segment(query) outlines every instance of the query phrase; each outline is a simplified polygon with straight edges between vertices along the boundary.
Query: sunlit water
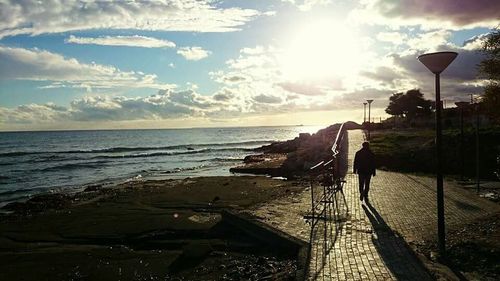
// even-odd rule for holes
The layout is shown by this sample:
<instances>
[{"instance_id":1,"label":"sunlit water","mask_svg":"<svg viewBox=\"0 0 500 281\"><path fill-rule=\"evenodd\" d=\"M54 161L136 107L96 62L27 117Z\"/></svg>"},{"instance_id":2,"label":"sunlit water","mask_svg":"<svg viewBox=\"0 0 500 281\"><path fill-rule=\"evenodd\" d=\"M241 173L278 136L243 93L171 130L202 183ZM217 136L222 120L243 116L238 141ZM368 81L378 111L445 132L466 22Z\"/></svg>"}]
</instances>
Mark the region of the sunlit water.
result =
<instances>
[{"instance_id":1,"label":"sunlit water","mask_svg":"<svg viewBox=\"0 0 500 281\"><path fill-rule=\"evenodd\" d=\"M300 126L288 127L215 128L144 130L73 131L39 132L8 132L0 133L0 206L10 201L23 199L38 193L50 191L77 191L88 185L97 183L106 184L132 180L175 178L194 176L230 175L229 168L239 164L245 156L252 153L252 149L276 141L292 139L302 132L316 132L320 127Z\"/></svg>"}]
</instances>

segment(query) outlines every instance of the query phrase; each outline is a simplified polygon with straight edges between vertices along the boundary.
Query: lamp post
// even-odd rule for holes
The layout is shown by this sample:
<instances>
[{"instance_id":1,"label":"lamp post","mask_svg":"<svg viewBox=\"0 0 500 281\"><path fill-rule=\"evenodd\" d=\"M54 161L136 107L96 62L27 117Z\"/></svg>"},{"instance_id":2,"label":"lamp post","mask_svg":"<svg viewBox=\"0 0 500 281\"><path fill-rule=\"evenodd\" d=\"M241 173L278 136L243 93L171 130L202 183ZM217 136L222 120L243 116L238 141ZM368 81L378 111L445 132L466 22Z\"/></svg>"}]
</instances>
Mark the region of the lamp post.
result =
<instances>
[{"instance_id":1,"label":"lamp post","mask_svg":"<svg viewBox=\"0 0 500 281\"><path fill-rule=\"evenodd\" d=\"M439 252L443 257L445 254L445 229L444 206L443 178L442 171L442 139L441 116L442 107L440 93L440 73L444 71L448 66L458 55L456 52L438 52L434 53L430 53L421 55L417 59L426 66L431 72L435 74L435 86L436 118L436 154L437 158L436 165L437 193L437 204L438 238L438 244Z\"/></svg>"},{"instance_id":2,"label":"lamp post","mask_svg":"<svg viewBox=\"0 0 500 281\"><path fill-rule=\"evenodd\" d=\"M367 122L366 121L366 107L367 103L365 102L363 103L364 107L364 114L363 123Z\"/></svg>"},{"instance_id":3,"label":"lamp post","mask_svg":"<svg viewBox=\"0 0 500 281\"><path fill-rule=\"evenodd\" d=\"M479 195L480 189L480 167L479 142L479 127L480 123L479 112L479 104L478 102L474 102L474 109L476 117L475 135L475 139L476 149L475 147L476 153L476 191Z\"/></svg>"},{"instance_id":4,"label":"lamp post","mask_svg":"<svg viewBox=\"0 0 500 281\"><path fill-rule=\"evenodd\" d=\"M368 101L367 99L368 107L368 140L370 140L371 136L370 128L371 126L371 104L373 101L374 100L370 99Z\"/></svg>"},{"instance_id":5,"label":"lamp post","mask_svg":"<svg viewBox=\"0 0 500 281\"><path fill-rule=\"evenodd\" d=\"M366 107L367 103L365 102L363 103L364 107L364 111L363 124L366 122Z\"/></svg>"},{"instance_id":6,"label":"lamp post","mask_svg":"<svg viewBox=\"0 0 500 281\"><path fill-rule=\"evenodd\" d=\"M459 108L460 112L460 148L461 168L461 180L464 180L464 147L463 143L464 135L464 124L463 126L464 118L463 114L464 112L464 108L470 105L469 104L468 102L462 102L464 101L460 102L455 103L458 108Z\"/></svg>"}]
</instances>

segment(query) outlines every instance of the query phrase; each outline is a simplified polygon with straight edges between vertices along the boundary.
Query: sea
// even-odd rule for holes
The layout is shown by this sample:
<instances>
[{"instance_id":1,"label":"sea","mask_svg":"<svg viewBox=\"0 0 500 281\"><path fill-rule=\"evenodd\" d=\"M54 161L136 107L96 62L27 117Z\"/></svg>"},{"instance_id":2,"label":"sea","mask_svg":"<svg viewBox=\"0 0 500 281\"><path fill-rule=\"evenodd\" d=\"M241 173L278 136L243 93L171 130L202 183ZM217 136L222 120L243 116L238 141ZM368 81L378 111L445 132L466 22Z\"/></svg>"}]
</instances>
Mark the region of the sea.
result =
<instances>
[{"instance_id":1,"label":"sea","mask_svg":"<svg viewBox=\"0 0 500 281\"><path fill-rule=\"evenodd\" d=\"M255 148L277 141L292 139L302 133L313 133L322 128L315 126L282 126L278 127L201 128L179 129L119 130L59 131L17 132L0 132L0 207L12 201L23 201L39 193L68 192L80 191L91 185L113 185L129 181L140 181L152 179L170 179L200 176L230 176L229 168L241 164L244 157L252 153Z\"/></svg>"}]
</instances>

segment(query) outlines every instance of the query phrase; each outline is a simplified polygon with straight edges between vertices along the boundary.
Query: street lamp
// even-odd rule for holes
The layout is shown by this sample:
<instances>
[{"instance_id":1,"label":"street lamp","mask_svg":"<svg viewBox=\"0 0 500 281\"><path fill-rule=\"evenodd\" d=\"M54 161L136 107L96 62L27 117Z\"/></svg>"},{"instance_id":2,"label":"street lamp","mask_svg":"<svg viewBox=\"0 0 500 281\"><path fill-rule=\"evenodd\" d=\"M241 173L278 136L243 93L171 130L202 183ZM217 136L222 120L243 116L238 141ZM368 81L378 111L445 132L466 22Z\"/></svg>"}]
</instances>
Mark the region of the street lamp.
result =
<instances>
[{"instance_id":1,"label":"street lamp","mask_svg":"<svg viewBox=\"0 0 500 281\"><path fill-rule=\"evenodd\" d=\"M363 103L364 107L364 116L363 121L364 119L363 124L366 122L366 107L367 103L365 102Z\"/></svg>"},{"instance_id":2,"label":"street lamp","mask_svg":"<svg viewBox=\"0 0 500 281\"><path fill-rule=\"evenodd\" d=\"M373 101L374 100L371 99L367 100L369 110L368 108L368 140L370 140L371 136L370 130L371 124L371 104Z\"/></svg>"},{"instance_id":3,"label":"street lamp","mask_svg":"<svg viewBox=\"0 0 500 281\"><path fill-rule=\"evenodd\" d=\"M445 256L445 229L444 206L443 181L442 168L442 139L441 116L441 107L442 107L440 95L440 73L444 71L448 66L458 55L456 52L438 52L434 53L430 53L421 55L417 59L426 66L431 72L435 74L435 86L436 118L436 148L437 164L436 168L437 190L437 205L438 227L438 246L441 256Z\"/></svg>"},{"instance_id":4,"label":"street lamp","mask_svg":"<svg viewBox=\"0 0 500 281\"><path fill-rule=\"evenodd\" d=\"M480 123L479 112L479 103L474 100L474 109L476 120L475 132L476 154L476 192L479 193L480 191L480 168L479 164L480 159L479 150L479 127Z\"/></svg>"},{"instance_id":5,"label":"street lamp","mask_svg":"<svg viewBox=\"0 0 500 281\"><path fill-rule=\"evenodd\" d=\"M461 180L464 180L464 171L465 173L464 164L464 123L464 109L470 105L468 104L470 103L461 101L462 102L455 102L455 103L457 107L460 111L460 148L461 168Z\"/></svg>"}]
</instances>

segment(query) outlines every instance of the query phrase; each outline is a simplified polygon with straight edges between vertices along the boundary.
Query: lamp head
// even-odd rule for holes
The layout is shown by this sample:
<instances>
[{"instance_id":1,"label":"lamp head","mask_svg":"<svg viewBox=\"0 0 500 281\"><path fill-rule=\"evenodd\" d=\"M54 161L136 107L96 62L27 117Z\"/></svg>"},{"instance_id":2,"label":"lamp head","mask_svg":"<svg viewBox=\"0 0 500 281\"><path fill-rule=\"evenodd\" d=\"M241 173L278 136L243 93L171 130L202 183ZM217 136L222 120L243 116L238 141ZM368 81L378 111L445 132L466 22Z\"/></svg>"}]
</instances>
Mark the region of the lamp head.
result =
<instances>
[{"instance_id":1,"label":"lamp head","mask_svg":"<svg viewBox=\"0 0 500 281\"><path fill-rule=\"evenodd\" d=\"M436 53L431 53L420 55L417 59L426 66L429 70L435 74L439 74L446 69L457 56L459 54L455 52L434 52Z\"/></svg>"},{"instance_id":2,"label":"lamp head","mask_svg":"<svg viewBox=\"0 0 500 281\"><path fill-rule=\"evenodd\" d=\"M366 101L369 103L370 104L375 100L371 99Z\"/></svg>"}]
</instances>

